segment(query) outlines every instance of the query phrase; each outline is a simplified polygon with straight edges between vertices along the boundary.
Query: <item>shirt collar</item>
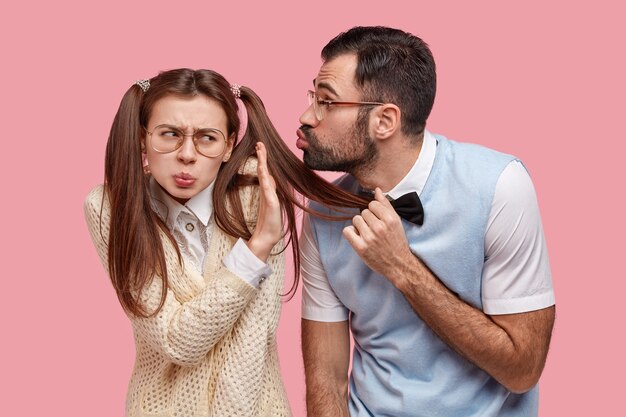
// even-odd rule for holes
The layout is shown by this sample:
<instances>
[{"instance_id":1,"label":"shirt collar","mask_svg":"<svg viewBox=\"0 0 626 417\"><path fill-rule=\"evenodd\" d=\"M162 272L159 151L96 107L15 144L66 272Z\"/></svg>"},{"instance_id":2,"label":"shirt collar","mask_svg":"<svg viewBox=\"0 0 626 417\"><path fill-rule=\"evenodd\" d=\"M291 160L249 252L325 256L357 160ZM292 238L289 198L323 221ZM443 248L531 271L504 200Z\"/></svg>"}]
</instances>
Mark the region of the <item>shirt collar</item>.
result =
<instances>
[{"instance_id":1,"label":"shirt collar","mask_svg":"<svg viewBox=\"0 0 626 417\"><path fill-rule=\"evenodd\" d=\"M166 192L162 188L152 176L150 179L150 189L152 206L154 210L166 224L172 230L176 224L176 220L182 212L191 213L205 226L207 226L213 211L212 194L215 182L214 181L207 187L189 200L183 205L176 201Z\"/></svg>"},{"instance_id":2,"label":"shirt collar","mask_svg":"<svg viewBox=\"0 0 626 417\"><path fill-rule=\"evenodd\" d=\"M419 196L421 194L431 171L434 162L437 144L436 139L429 131L425 130L422 146L418 158L410 170L400 182L390 190L387 194L394 199L396 199L407 193L416 191Z\"/></svg>"},{"instance_id":3,"label":"shirt collar","mask_svg":"<svg viewBox=\"0 0 626 417\"><path fill-rule=\"evenodd\" d=\"M202 223L206 227L213 212L213 204L212 197L215 181L215 179L210 185L189 200L185 205Z\"/></svg>"}]
</instances>

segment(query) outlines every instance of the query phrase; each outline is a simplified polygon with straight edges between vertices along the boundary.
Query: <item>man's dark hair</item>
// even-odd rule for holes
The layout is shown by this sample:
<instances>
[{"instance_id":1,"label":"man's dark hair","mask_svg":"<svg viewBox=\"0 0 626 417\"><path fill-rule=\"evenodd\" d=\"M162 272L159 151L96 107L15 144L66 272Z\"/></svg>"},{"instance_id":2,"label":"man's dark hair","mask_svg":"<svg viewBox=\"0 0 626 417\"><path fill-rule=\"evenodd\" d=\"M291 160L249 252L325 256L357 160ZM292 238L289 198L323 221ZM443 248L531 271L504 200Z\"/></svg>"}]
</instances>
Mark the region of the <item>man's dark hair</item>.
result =
<instances>
[{"instance_id":1,"label":"man's dark hair","mask_svg":"<svg viewBox=\"0 0 626 417\"><path fill-rule=\"evenodd\" d=\"M357 55L357 67L355 77L356 84L363 90L363 101L380 101L396 104L402 111L402 133L408 136L415 136L423 132L434 102L436 87L435 63L428 45L421 39L409 33L393 28L378 26L374 27L355 27L338 35L324 47L321 54L325 63L338 56L351 53Z\"/></svg>"}]
</instances>

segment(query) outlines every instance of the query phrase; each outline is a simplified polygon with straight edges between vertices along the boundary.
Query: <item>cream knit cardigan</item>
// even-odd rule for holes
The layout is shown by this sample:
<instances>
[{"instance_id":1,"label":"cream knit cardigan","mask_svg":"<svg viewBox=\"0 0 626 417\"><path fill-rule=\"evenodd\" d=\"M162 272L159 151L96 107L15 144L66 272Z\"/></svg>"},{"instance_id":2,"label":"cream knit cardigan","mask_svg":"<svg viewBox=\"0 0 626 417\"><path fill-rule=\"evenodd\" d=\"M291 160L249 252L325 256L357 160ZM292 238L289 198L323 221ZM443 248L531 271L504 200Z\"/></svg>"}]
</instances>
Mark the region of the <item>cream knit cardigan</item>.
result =
<instances>
[{"instance_id":1,"label":"cream knit cardigan","mask_svg":"<svg viewBox=\"0 0 626 417\"><path fill-rule=\"evenodd\" d=\"M274 272L257 289L226 269L221 261L237 241L214 226L203 277L189 265L180 266L175 250L166 236L161 232L167 266L169 285L164 306L155 317L139 318L130 314L136 346L136 360L128 389L126 404L126 417L154 416L178 416L183 417L204 416L291 416L281 377L277 355L276 332L281 305L280 294L283 289L284 271L284 255L270 256L269 263ZM102 205L104 188L100 185L92 190L87 197L84 206L87 225L103 265L108 270L107 252L110 220L110 208L106 197ZM241 190L240 195L247 221L253 226L258 208L258 187L247 186ZM161 281L156 276L142 296L142 300L151 312L158 305L161 294ZM246 173L256 173L256 159L245 168ZM274 249L274 253L282 248L282 241Z\"/></svg>"}]
</instances>

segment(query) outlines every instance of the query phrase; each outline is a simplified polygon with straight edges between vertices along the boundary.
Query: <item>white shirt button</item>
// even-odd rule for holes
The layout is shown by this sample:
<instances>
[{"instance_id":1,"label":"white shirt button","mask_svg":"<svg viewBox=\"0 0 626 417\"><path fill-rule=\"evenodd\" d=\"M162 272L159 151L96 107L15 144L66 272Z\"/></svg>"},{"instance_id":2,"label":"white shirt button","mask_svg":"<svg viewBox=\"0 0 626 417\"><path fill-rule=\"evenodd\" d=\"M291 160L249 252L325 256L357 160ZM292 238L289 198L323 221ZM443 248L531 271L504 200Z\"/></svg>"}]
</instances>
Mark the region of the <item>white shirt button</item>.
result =
<instances>
[{"instance_id":1,"label":"white shirt button","mask_svg":"<svg viewBox=\"0 0 626 417\"><path fill-rule=\"evenodd\" d=\"M185 227L187 231L192 232L194 229L195 228L193 224L191 223L187 223Z\"/></svg>"}]
</instances>

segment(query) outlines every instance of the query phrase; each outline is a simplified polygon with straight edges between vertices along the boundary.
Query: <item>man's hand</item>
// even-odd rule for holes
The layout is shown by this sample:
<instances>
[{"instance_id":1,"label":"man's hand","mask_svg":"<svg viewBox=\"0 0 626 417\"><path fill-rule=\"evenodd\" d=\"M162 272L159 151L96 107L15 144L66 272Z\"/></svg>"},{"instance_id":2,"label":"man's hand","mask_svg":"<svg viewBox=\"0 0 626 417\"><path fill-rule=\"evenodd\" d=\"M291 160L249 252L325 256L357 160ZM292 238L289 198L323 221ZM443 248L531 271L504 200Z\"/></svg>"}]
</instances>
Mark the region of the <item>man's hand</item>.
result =
<instances>
[{"instance_id":1,"label":"man's hand","mask_svg":"<svg viewBox=\"0 0 626 417\"><path fill-rule=\"evenodd\" d=\"M360 215L355 216L352 221L353 225L343 228L343 235L368 267L391 280L395 276L394 271L400 266L414 258L409 248L402 222L389 201L383 194L379 187L375 189L375 199L369 203L368 208L362 211Z\"/></svg>"}]
</instances>

